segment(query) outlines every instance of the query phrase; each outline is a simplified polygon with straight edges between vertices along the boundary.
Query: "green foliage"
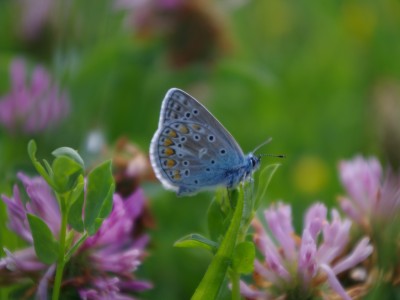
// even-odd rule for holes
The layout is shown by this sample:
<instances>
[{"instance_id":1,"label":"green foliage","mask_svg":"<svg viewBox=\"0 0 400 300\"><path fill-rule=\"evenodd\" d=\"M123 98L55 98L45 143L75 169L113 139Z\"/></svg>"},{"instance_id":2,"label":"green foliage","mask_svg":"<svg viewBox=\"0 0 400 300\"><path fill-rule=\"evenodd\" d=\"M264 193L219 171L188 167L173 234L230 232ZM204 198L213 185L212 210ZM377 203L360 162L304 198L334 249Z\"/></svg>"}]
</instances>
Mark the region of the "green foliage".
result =
<instances>
[{"instance_id":1,"label":"green foliage","mask_svg":"<svg viewBox=\"0 0 400 300\"><path fill-rule=\"evenodd\" d=\"M174 243L175 248L176 247L191 248L201 248L214 252L218 249L218 244L211 240L210 240L203 236L199 234L194 234L194 233L186 236L180 239Z\"/></svg>"},{"instance_id":2,"label":"green foliage","mask_svg":"<svg viewBox=\"0 0 400 300\"><path fill-rule=\"evenodd\" d=\"M266 192L269 185L273 176L280 165L281 164L272 164L268 165L263 169L259 172L258 178L256 181L256 193L254 203L253 211L256 211L262 203L262 201L266 201Z\"/></svg>"},{"instance_id":3,"label":"green foliage","mask_svg":"<svg viewBox=\"0 0 400 300\"><path fill-rule=\"evenodd\" d=\"M76 162L80 167L80 168L84 169L84 162L80 155L79 155L77 151L69 147L62 147L58 148L52 152L52 155L56 157L64 157L69 158Z\"/></svg>"},{"instance_id":4,"label":"green foliage","mask_svg":"<svg viewBox=\"0 0 400 300\"><path fill-rule=\"evenodd\" d=\"M249 274L253 271L254 267L255 253L255 248L254 243L248 241L244 241L244 242L239 243L235 248L233 255L232 267L235 271L236 272L242 274Z\"/></svg>"},{"instance_id":5,"label":"green foliage","mask_svg":"<svg viewBox=\"0 0 400 300\"><path fill-rule=\"evenodd\" d=\"M215 196L209 206L207 214L208 227L208 231L210 236L212 240L219 241L225 233L230 220L229 216L231 212L230 204L228 207L229 202L227 200L226 189L222 189L217 191Z\"/></svg>"},{"instance_id":6,"label":"green foliage","mask_svg":"<svg viewBox=\"0 0 400 300\"><path fill-rule=\"evenodd\" d=\"M58 148L51 153L56 157L51 165L44 159L44 168L36 158L37 145L32 139L28 145L28 153L36 169L53 189L59 202L61 215L61 225L58 242L44 221L35 215L28 215L29 222L33 237L35 251L40 260L49 264L57 262L57 267L53 291L53 299L58 299L62 280L64 266L71 256L85 240L89 236L95 234L104 220L110 213L112 209L114 189L115 186L111 168L111 161L107 161L94 168L87 177L87 185L85 191L84 172L84 163L77 151L67 147ZM72 245L74 231L68 231L67 223L76 231L84 234Z\"/></svg>"},{"instance_id":7,"label":"green foliage","mask_svg":"<svg viewBox=\"0 0 400 300\"><path fill-rule=\"evenodd\" d=\"M37 256L43 263L50 264L54 263L57 260L59 252L59 244L55 238L54 238L53 234L45 222L40 218L36 216L31 214L27 214L29 225L31 230L34 243L34 248Z\"/></svg>"},{"instance_id":8,"label":"green foliage","mask_svg":"<svg viewBox=\"0 0 400 300\"><path fill-rule=\"evenodd\" d=\"M68 215L68 224L75 230L82 233L84 231L83 214L82 216L83 211L84 199L84 184L85 183L81 182L75 188L71 197L72 198L71 200L70 207Z\"/></svg>"},{"instance_id":9,"label":"green foliage","mask_svg":"<svg viewBox=\"0 0 400 300\"><path fill-rule=\"evenodd\" d=\"M231 266L233 258L233 254L238 238L238 234L240 230L242 219L244 203L244 194L242 189L241 189L231 191L232 202L236 203L233 215L230 221L229 227L224 235L216 253L207 270L203 278L192 297L192 300L201 299L217 299L218 294L219 294L229 268Z\"/></svg>"},{"instance_id":10,"label":"green foliage","mask_svg":"<svg viewBox=\"0 0 400 300\"><path fill-rule=\"evenodd\" d=\"M48 161L45 161L45 165L46 169L44 168L36 158L36 154L37 150L36 142L34 140L30 140L28 144L28 153L31 160L34 166L38 172L46 181L52 188L56 190L58 188L57 187L53 181L53 173L51 168L47 162Z\"/></svg>"},{"instance_id":11,"label":"green foliage","mask_svg":"<svg viewBox=\"0 0 400 300\"><path fill-rule=\"evenodd\" d=\"M95 234L103 221L109 214L112 208L112 199L115 187L111 169L111 161L107 161L97 167L90 172L88 176L87 193L86 198L84 225L89 235Z\"/></svg>"}]
</instances>

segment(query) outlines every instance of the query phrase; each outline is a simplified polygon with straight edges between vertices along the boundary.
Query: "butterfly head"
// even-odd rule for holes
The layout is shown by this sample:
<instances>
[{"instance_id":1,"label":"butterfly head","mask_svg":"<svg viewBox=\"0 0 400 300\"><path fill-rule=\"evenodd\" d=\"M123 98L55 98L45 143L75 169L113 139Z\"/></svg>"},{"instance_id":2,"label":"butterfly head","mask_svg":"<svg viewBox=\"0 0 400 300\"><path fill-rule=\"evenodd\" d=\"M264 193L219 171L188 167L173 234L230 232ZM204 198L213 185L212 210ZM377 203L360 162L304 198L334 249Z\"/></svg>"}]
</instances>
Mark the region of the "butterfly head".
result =
<instances>
[{"instance_id":1,"label":"butterfly head","mask_svg":"<svg viewBox=\"0 0 400 300\"><path fill-rule=\"evenodd\" d=\"M261 160L261 156L253 154L254 153L249 153L247 157L247 165L246 176L248 176L250 175L259 168Z\"/></svg>"},{"instance_id":2,"label":"butterfly head","mask_svg":"<svg viewBox=\"0 0 400 300\"><path fill-rule=\"evenodd\" d=\"M253 172L254 171L259 167L261 159L261 156L257 156L253 154L251 154L249 158Z\"/></svg>"}]
</instances>

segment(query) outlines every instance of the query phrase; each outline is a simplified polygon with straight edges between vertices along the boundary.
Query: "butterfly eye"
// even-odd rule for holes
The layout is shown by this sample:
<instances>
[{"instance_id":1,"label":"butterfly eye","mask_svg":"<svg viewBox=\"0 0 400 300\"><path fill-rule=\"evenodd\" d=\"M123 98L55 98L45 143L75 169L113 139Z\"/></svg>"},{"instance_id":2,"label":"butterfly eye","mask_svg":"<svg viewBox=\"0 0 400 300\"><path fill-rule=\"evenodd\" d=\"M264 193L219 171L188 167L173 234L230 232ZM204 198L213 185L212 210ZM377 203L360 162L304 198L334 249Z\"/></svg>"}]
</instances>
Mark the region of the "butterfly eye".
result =
<instances>
[{"instance_id":1,"label":"butterfly eye","mask_svg":"<svg viewBox=\"0 0 400 300\"><path fill-rule=\"evenodd\" d=\"M258 160L256 158L252 157L251 158L251 163L253 168L258 164Z\"/></svg>"}]
</instances>

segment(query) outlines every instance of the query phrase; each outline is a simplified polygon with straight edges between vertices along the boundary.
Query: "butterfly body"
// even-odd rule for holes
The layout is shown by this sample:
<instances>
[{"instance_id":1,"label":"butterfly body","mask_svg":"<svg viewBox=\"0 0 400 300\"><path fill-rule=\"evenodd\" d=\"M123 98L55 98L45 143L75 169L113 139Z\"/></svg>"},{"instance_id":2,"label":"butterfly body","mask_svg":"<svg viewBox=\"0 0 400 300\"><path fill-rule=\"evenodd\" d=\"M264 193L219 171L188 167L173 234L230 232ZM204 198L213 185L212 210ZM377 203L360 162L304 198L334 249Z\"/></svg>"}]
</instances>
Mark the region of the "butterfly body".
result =
<instances>
[{"instance_id":1,"label":"butterfly body","mask_svg":"<svg viewBox=\"0 0 400 300\"><path fill-rule=\"evenodd\" d=\"M221 185L231 189L241 182L249 178L259 165L260 159L252 153L245 155L235 140L230 134L206 108L188 94L176 88L172 88L167 93L162 104L158 128L151 142L150 149L150 157L153 168L157 177L167 189L175 190L178 195L191 195L203 190L209 190Z\"/></svg>"}]
</instances>

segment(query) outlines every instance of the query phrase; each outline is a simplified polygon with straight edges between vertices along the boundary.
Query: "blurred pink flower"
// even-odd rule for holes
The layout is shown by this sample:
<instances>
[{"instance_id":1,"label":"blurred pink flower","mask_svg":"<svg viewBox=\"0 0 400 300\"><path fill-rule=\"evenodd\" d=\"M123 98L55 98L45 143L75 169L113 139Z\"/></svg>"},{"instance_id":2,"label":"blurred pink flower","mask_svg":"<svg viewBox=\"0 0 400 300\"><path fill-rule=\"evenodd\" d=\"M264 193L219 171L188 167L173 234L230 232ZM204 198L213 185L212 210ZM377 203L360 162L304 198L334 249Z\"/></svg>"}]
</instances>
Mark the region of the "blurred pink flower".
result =
<instances>
[{"instance_id":1,"label":"blurred pink flower","mask_svg":"<svg viewBox=\"0 0 400 300\"><path fill-rule=\"evenodd\" d=\"M0 98L0 124L12 133L20 131L29 134L41 132L54 126L65 118L69 111L69 101L65 92L60 91L60 89L52 80L49 73L43 67L39 66L35 67L27 83L27 72L25 62L20 59L14 59L11 64L10 68L11 84L11 91L6 95Z\"/></svg>"},{"instance_id":2,"label":"blurred pink flower","mask_svg":"<svg viewBox=\"0 0 400 300\"><path fill-rule=\"evenodd\" d=\"M123 200L118 194L114 194L113 210L109 217L105 220L97 233L93 236L87 239L72 257L66 267L63 289L72 288L78 292L82 299L135 299L130 295L152 287L149 282L138 280L134 277L134 272L141 263L145 255L145 248L148 242L148 236L143 234L135 238L133 233L137 220L141 216L145 203L145 198L141 189L137 189L135 193ZM28 242L32 244L32 237L27 220L26 214L30 213L41 217L57 237L60 224L60 213L57 201L46 182L40 177L31 178L20 172L17 177L21 180L29 199L24 205L19 188L15 184L13 197L1 196L6 205L9 219L8 227ZM33 246L13 253L5 249L6 256L0 260L0 279L0 285L7 285L31 278L36 278L39 283L36 293L39 299L47 299L49 281L54 275L55 265L49 266L42 263L36 257Z\"/></svg>"},{"instance_id":3,"label":"blurred pink flower","mask_svg":"<svg viewBox=\"0 0 400 300\"><path fill-rule=\"evenodd\" d=\"M382 168L378 160L372 157L367 159L357 155L353 160L344 160L340 162L339 167L340 178L342 183L346 190L348 196L339 198L341 207L345 213L357 223L364 226L369 226L375 222L390 222L394 217L400 213L400 176L396 176L389 170L384 177Z\"/></svg>"},{"instance_id":4,"label":"blurred pink flower","mask_svg":"<svg viewBox=\"0 0 400 300\"><path fill-rule=\"evenodd\" d=\"M241 281L241 294L250 299L273 299L273 297L291 297L295 299L308 299L320 294L336 293L343 299L351 299L339 281L337 275L355 266L367 258L374 251L367 238L363 238L350 254L346 254L349 239L350 221L346 219L342 220L336 210L331 211L331 222L327 218L327 209L322 203L313 204L306 214L304 227L301 238L296 236L292 225L291 206L279 203L265 211L265 217L270 234L265 230L259 221L254 221L255 234L254 239L263 257L261 261L257 259L255 263L255 272L258 285L265 288L256 289Z\"/></svg>"},{"instance_id":5,"label":"blurred pink flower","mask_svg":"<svg viewBox=\"0 0 400 300\"><path fill-rule=\"evenodd\" d=\"M53 9L55 0L37 0L33 1L29 0L20 0L17 2L21 9L20 30L23 37L27 40L32 40L36 38L40 33L48 22L49 22L52 10Z\"/></svg>"}]
</instances>

